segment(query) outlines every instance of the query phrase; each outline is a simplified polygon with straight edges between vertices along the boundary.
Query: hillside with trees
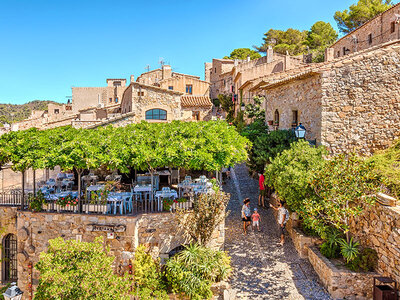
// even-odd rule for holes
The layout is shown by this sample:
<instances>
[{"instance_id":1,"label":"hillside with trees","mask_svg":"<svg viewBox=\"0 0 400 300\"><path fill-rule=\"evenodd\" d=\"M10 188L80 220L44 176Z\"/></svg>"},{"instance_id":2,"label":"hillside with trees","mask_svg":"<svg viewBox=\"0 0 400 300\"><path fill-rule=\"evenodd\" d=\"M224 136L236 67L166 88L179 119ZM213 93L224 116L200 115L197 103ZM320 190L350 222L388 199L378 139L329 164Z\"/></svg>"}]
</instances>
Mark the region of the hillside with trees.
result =
<instances>
[{"instance_id":1,"label":"hillside with trees","mask_svg":"<svg viewBox=\"0 0 400 300\"><path fill-rule=\"evenodd\" d=\"M27 118L31 115L32 110L47 110L49 103L60 104L54 101L46 100L35 100L21 105L15 104L0 104L0 123L12 123L17 122L23 120Z\"/></svg>"}]
</instances>

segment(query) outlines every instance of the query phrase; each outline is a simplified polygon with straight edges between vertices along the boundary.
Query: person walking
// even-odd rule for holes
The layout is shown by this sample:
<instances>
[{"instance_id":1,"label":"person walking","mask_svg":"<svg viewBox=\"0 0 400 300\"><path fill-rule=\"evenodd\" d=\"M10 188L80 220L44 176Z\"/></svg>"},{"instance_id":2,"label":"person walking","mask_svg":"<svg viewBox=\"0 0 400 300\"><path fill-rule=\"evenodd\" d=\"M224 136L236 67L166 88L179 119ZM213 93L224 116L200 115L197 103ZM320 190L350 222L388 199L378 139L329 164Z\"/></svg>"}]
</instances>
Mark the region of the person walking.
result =
<instances>
[{"instance_id":1,"label":"person walking","mask_svg":"<svg viewBox=\"0 0 400 300\"><path fill-rule=\"evenodd\" d=\"M255 209L254 207L254 213L252 215L252 221L253 230L254 232L256 226L258 231L259 233L260 231L260 226L259 228L260 219L261 219L259 214L256 207Z\"/></svg>"},{"instance_id":2,"label":"person walking","mask_svg":"<svg viewBox=\"0 0 400 300\"><path fill-rule=\"evenodd\" d=\"M247 234L247 228L249 224L250 226L251 219L250 200L249 198L245 198L243 202L244 202L243 206L242 207L242 212L241 210L243 224L244 234Z\"/></svg>"},{"instance_id":3,"label":"person walking","mask_svg":"<svg viewBox=\"0 0 400 300\"><path fill-rule=\"evenodd\" d=\"M287 209L285 208L284 207L285 202L283 201L279 201L278 207L276 207L271 204L270 205L273 209L278 211L278 223L280 228L280 232L281 238L279 244L279 245L283 246L284 242L285 227L287 222L289 219L289 213Z\"/></svg>"},{"instance_id":4,"label":"person walking","mask_svg":"<svg viewBox=\"0 0 400 300\"><path fill-rule=\"evenodd\" d=\"M265 188L265 178L263 174L261 173L259 173L259 192L258 205L264 207L265 207L265 201L264 203L266 191Z\"/></svg>"}]
</instances>

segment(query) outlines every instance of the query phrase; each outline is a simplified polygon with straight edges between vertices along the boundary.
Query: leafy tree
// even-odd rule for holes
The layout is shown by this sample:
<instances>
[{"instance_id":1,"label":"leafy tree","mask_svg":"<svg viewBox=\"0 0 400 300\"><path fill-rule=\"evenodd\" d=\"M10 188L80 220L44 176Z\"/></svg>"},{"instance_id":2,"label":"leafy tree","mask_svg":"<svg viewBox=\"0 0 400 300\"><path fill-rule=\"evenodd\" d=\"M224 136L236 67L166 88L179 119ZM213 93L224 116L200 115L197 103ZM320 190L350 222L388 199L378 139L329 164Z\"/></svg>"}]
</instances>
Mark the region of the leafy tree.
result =
<instances>
[{"instance_id":1,"label":"leafy tree","mask_svg":"<svg viewBox=\"0 0 400 300\"><path fill-rule=\"evenodd\" d=\"M150 254L146 251L146 247L143 245L139 245L135 252L135 258L133 262L134 280L137 287L135 294L141 299L169 299L166 291L166 287L163 282L160 264L159 260L154 260Z\"/></svg>"},{"instance_id":2,"label":"leafy tree","mask_svg":"<svg viewBox=\"0 0 400 300\"><path fill-rule=\"evenodd\" d=\"M373 170L373 163L364 160L358 157L354 154L346 155L342 154L331 158L323 167L315 172L313 178L310 182L314 194L307 198L308 204L304 206L305 221L322 234L330 225L345 233L346 233L347 243L350 241L348 233L350 219L359 215L365 207L374 203L375 195L379 189L380 182L379 178Z\"/></svg>"},{"instance_id":3,"label":"leafy tree","mask_svg":"<svg viewBox=\"0 0 400 300\"><path fill-rule=\"evenodd\" d=\"M311 28L308 32L305 42L305 45L307 45L313 54L313 58L314 62L322 62L324 59L324 52L326 48L333 44L336 40L338 36L337 32L332 28L331 24L321 21L317 21Z\"/></svg>"},{"instance_id":4,"label":"leafy tree","mask_svg":"<svg viewBox=\"0 0 400 300\"><path fill-rule=\"evenodd\" d=\"M211 286L212 283L221 281L227 279L230 275L232 271L230 264L230 259L225 252L212 250L212 249L193 244L189 246L184 250L176 255L166 263L166 277L174 292L188 296L192 299L200 300L207 299L211 299L212 295Z\"/></svg>"},{"instance_id":5,"label":"leafy tree","mask_svg":"<svg viewBox=\"0 0 400 300\"><path fill-rule=\"evenodd\" d=\"M229 200L229 195L228 195L221 191L217 191L213 194L202 194L194 198L193 206L193 210L189 211L177 210L177 219L184 232L189 238L191 242L198 243L199 245L206 246L210 241L213 233L218 226L225 220L226 212L226 206Z\"/></svg>"},{"instance_id":6,"label":"leafy tree","mask_svg":"<svg viewBox=\"0 0 400 300\"><path fill-rule=\"evenodd\" d=\"M260 52L266 52L269 46L272 46L274 50L278 53L283 54L289 53L289 55L298 55L306 52L306 47L304 44L307 35L307 31L302 31L290 28L285 31L281 30L271 29L264 34L263 43L260 47L254 47Z\"/></svg>"},{"instance_id":7,"label":"leafy tree","mask_svg":"<svg viewBox=\"0 0 400 300\"><path fill-rule=\"evenodd\" d=\"M261 56L257 51L247 48L236 48L238 49L234 49L230 54L230 56L225 56L224 59L237 59L244 60L248 58L249 56L251 60L257 59L262 57Z\"/></svg>"},{"instance_id":8,"label":"leafy tree","mask_svg":"<svg viewBox=\"0 0 400 300\"><path fill-rule=\"evenodd\" d=\"M314 174L323 166L324 162L323 156L328 152L322 147L310 147L308 142L301 140L291 144L290 149L285 150L272 159L270 164L267 164L265 171L265 181L266 185L273 187L279 196L286 202L290 209L299 213L304 217L304 207L308 205L306 201L314 192L310 185L310 181L314 178Z\"/></svg>"},{"instance_id":9,"label":"leafy tree","mask_svg":"<svg viewBox=\"0 0 400 300\"><path fill-rule=\"evenodd\" d=\"M338 11L334 14L334 18L337 23L340 32L344 33L348 33L360 26L380 13L388 9L393 5L391 0L359 0L357 3L350 6L349 9L345 9L344 11Z\"/></svg>"},{"instance_id":10,"label":"leafy tree","mask_svg":"<svg viewBox=\"0 0 400 300\"><path fill-rule=\"evenodd\" d=\"M220 103L222 109L227 113L226 118L227 122L229 122L229 123L234 121L234 116L235 106L233 101L232 100L232 95L227 95L219 94L218 97L218 99Z\"/></svg>"},{"instance_id":11,"label":"leafy tree","mask_svg":"<svg viewBox=\"0 0 400 300\"><path fill-rule=\"evenodd\" d=\"M57 238L49 241L49 246L47 252L40 253L40 259L35 267L40 273L39 284L35 293L35 299L39 300L44 299L97 299L101 300L106 299L129 299L130 283L127 277L121 277L113 273L113 269L112 265L115 258L109 255L104 251L102 238L98 237L93 243L81 242L70 240L65 241L61 238Z\"/></svg>"},{"instance_id":12,"label":"leafy tree","mask_svg":"<svg viewBox=\"0 0 400 300\"><path fill-rule=\"evenodd\" d=\"M246 105L245 109L245 113L249 119L254 119L259 120L263 122L265 122L265 110L262 106L263 102L264 104L265 98L263 97L262 97L257 96L253 97L253 103L250 103Z\"/></svg>"}]
</instances>

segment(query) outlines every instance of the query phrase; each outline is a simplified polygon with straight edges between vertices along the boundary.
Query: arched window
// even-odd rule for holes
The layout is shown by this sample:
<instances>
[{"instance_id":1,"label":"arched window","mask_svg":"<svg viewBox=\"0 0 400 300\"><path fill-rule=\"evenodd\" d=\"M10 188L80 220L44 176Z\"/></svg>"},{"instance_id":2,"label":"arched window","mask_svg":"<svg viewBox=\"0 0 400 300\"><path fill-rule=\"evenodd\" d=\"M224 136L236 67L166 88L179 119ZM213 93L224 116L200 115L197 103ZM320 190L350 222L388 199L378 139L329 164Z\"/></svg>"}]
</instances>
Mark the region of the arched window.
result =
<instances>
[{"instance_id":1,"label":"arched window","mask_svg":"<svg viewBox=\"0 0 400 300\"><path fill-rule=\"evenodd\" d=\"M175 255L179 253L185 249L185 246L183 245L181 245L173 249L168 253L169 257L170 258L171 258Z\"/></svg>"},{"instance_id":2,"label":"arched window","mask_svg":"<svg viewBox=\"0 0 400 300\"><path fill-rule=\"evenodd\" d=\"M148 120L167 120L167 113L165 110L159 109L152 109L147 111L146 111L145 115L145 119Z\"/></svg>"},{"instance_id":3,"label":"arched window","mask_svg":"<svg viewBox=\"0 0 400 300\"><path fill-rule=\"evenodd\" d=\"M4 283L17 281L17 240L15 234L9 234L4 237L2 247L2 265L3 263L2 270L3 270L2 279Z\"/></svg>"},{"instance_id":4,"label":"arched window","mask_svg":"<svg viewBox=\"0 0 400 300\"><path fill-rule=\"evenodd\" d=\"M276 108L274 115L274 125L277 129L279 126L279 112Z\"/></svg>"}]
</instances>

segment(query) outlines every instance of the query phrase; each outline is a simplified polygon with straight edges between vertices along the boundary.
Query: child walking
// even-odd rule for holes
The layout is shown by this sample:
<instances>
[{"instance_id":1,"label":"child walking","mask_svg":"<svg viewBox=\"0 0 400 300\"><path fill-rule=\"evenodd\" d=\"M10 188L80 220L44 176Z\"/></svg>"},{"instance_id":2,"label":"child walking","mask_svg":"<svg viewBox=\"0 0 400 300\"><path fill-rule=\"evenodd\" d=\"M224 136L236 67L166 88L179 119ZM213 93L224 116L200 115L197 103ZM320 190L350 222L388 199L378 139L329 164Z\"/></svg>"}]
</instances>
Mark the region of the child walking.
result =
<instances>
[{"instance_id":1,"label":"child walking","mask_svg":"<svg viewBox=\"0 0 400 300\"><path fill-rule=\"evenodd\" d=\"M260 232L260 228L259 225L260 219L261 219L259 214L256 207L255 209L254 207L254 213L252 215L253 227L253 231L254 231L256 226L258 231L259 232Z\"/></svg>"},{"instance_id":2,"label":"child walking","mask_svg":"<svg viewBox=\"0 0 400 300\"><path fill-rule=\"evenodd\" d=\"M278 223L280 227L280 231L281 237L279 245L283 246L284 242L285 227L287 222L289 219L289 213L287 209L285 208L284 207L285 202L283 201L279 201L278 207L274 207L271 203L270 205L273 209L278 211Z\"/></svg>"}]
</instances>

